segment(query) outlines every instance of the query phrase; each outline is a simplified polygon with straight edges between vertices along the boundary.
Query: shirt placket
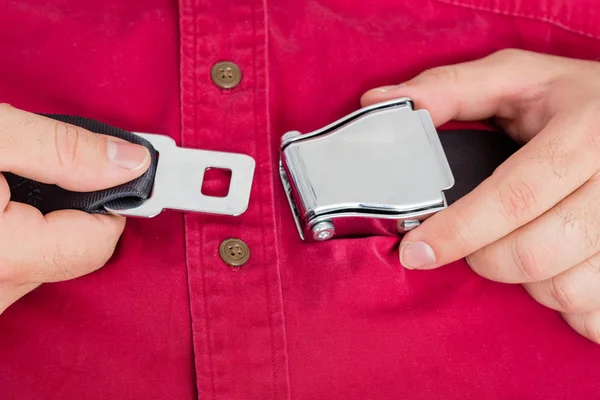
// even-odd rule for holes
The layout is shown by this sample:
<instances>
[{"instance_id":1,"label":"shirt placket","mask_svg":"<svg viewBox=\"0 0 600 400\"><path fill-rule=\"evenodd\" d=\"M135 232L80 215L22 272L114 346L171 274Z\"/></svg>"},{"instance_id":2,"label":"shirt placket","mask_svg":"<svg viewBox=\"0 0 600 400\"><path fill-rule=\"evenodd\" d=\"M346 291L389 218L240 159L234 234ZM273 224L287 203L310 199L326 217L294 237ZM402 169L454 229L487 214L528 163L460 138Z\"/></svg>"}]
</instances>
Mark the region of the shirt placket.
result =
<instances>
[{"instance_id":1,"label":"shirt placket","mask_svg":"<svg viewBox=\"0 0 600 400\"><path fill-rule=\"evenodd\" d=\"M191 214L185 216L187 266L198 399L289 399L286 348L273 195L275 171L268 125L267 62L265 6L262 1L250 0L234 1L180 0L182 145L186 147L248 154L256 160L256 169L248 210L241 216L231 217Z\"/></svg>"}]
</instances>

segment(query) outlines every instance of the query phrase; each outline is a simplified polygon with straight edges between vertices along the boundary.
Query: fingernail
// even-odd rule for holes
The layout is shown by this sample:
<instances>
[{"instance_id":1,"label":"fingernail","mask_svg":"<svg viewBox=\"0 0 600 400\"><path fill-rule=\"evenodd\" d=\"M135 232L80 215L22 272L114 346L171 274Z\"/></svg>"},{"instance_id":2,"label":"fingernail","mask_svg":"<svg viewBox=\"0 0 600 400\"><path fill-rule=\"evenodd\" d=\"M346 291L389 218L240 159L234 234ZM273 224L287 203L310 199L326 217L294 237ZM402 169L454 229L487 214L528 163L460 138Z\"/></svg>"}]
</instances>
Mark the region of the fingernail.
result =
<instances>
[{"instance_id":1,"label":"fingernail","mask_svg":"<svg viewBox=\"0 0 600 400\"><path fill-rule=\"evenodd\" d=\"M145 164L146 160L149 156L148 150L143 146L123 141L117 141L109 140L107 143L107 153L108 157L112 162L121 167L132 170L138 169Z\"/></svg>"},{"instance_id":2,"label":"fingernail","mask_svg":"<svg viewBox=\"0 0 600 400\"><path fill-rule=\"evenodd\" d=\"M434 263L436 259L434 251L427 243L421 242L409 242L402 245L400 251L400 262L405 268L412 269L421 269Z\"/></svg>"},{"instance_id":3,"label":"fingernail","mask_svg":"<svg viewBox=\"0 0 600 400\"><path fill-rule=\"evenodd\" d=\"M399 88L406 86L405 84L400 84L398 85L393 85L380 87L375 89L375 90L379 92L386 93L391 92Z\"/></svg>"}]
</instances>

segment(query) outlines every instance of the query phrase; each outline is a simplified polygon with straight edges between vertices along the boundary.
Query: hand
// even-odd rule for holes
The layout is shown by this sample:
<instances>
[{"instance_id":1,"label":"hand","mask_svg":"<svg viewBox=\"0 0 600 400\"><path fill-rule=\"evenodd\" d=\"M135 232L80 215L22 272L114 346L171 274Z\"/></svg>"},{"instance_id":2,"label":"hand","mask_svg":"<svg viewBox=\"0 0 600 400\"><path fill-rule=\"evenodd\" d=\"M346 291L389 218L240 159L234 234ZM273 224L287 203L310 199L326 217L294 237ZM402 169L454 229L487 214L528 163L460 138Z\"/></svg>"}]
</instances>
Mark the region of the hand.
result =
<instances>
[{"instance_id":1,"label":"hand","mask_svg":"<svg viewBox=\"0 0 600 400\"><path fill-rule=\"evenodd\" d=\"M600 62L576 60L516 50L502 50L480 60L436 68L424 72L400 86L389 86L369 91L362 98L363 105L405 96L414 99L416 108L428 109L436 127L452 120L480 120L492 118L511 136L524 146L472 192L405 235L400 246L400 262L407 268L432 269L465 257L471 268L479 275L498 282L521 283L536 301L562 313L566 321L579 333L600 344Z\"/></svg>"},{"instance_id":2,"label":"hand","mask_svg":"<svg viewBox=\"0 0 600 400\"><path fill-rule=\"evenodd\" d=\"M28 205L9 201L10 197L9 187L4 177L0 173L0 313L21 297L43 283L72 279L89 273L103 266L112 254L125 225L124 217L90 214L73 210L62 210L43 215L36 209ZM107 136L93 133L75 126L19 110L5 104L0 104L0 170L45 183L55 184L65 189L75 191L89 191L105 189L130 181L142 175L149 166L150 156L146 148Z\"/></svg>"}]
</instances>

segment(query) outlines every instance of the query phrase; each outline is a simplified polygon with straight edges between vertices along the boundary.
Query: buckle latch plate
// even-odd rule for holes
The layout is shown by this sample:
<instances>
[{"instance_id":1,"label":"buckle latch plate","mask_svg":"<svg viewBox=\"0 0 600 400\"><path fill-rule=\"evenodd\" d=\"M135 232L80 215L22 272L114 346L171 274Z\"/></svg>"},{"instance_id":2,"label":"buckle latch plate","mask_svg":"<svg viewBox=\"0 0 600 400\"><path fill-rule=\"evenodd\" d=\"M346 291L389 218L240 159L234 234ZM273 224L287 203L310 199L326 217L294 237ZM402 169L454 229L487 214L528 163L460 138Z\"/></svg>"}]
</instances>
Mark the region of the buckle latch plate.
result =
<instances>
[{"instance_id":1,"label":"buckle latch plate","mask_svg":"<svg viewBox=\"0 0 600 400\"><path fill-rule=\"evenodd\" d=\"M444 191L454 186L454 178L430 115L426 110L414 110L412 99L402 98L365 107L321 129L305 134L293 131L283 135L280 151L280 175L300 236L304 240L326 240L334 237L352 237L399 233L413 228L429 216L447 207Z\"/></svg>"},{"instance_id":2,"label":"buckle latch plate","mask_svg":"<svg viewBox=\"0 0 600 400\"><path fill-rule=\"evenodd\" d=\"M154 182L154 186L150 197L137 207L126 209L112 209L105 206L106 211L113 214L131 217L154 217L166 209L223 215L237 216L245 212L248 207L255 168L255 162L252 157L242 154L177 147L175 141L170 137L163 135L133 132L151 143L158 153L159 157ZM205 171L210 168L219 168L231 171L230 184L228 194L224 197L217 197L207 196L201 193Z\"/></svg>"}]
</instances>

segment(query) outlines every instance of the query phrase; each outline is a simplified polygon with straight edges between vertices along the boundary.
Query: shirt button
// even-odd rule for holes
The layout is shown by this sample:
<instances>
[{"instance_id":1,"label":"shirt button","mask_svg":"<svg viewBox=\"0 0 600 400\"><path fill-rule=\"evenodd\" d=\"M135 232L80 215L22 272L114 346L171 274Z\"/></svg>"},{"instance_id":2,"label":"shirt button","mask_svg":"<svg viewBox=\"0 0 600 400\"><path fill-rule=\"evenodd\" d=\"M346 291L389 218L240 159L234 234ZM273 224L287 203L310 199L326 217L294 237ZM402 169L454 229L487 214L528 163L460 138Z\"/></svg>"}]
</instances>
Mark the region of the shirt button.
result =
<instances>
[{"instance_id":1,"label":"shirt button","mask_svg":"<svg viewBox=\"0 0 600 400\"><path fill-rule=\"evenodd\" d=\"M246 243L239 239L235 238L230 238L223 241L220 246L219 251L221 257L224 262L229 265L233 267L238 268L245 264L248 260L250 255L249 249Z\"/></svg>"},{"instance_id":2,"label":"shirt button","mask_svg":"<svg viewBox=\"0 0 600 400\"><path fill-rule=\"evenodd\" d=\"M213 82L220 88L229 89L233 88L239 84L241 80L241 73L240 69L237 65L232 62L225 61L223 62L219 62L214 65L211 71L211 77Z\"/></svg>"}]
</instances>

